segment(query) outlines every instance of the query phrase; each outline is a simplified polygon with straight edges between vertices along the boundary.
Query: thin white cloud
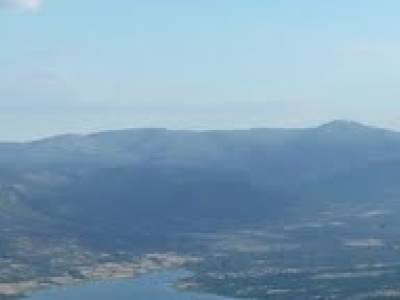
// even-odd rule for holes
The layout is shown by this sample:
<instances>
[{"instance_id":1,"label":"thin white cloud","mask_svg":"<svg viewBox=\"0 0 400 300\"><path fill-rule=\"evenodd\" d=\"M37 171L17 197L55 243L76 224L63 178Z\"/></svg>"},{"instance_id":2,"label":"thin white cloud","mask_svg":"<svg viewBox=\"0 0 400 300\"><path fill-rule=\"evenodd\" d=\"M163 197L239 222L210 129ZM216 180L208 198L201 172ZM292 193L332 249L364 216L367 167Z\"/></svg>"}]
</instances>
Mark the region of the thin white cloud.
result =
<instances>
[{"instance_id":1,"label":"thin white cloud","mask_svg":"<svg viewBox=\"0 0 400 300\"><path fill-rule=\"evenodd\" d=\"M43 0L0 0L0 8L16 8L25 10L34 11L39 9L43 2Z\"/></svg>"}]
</instances>

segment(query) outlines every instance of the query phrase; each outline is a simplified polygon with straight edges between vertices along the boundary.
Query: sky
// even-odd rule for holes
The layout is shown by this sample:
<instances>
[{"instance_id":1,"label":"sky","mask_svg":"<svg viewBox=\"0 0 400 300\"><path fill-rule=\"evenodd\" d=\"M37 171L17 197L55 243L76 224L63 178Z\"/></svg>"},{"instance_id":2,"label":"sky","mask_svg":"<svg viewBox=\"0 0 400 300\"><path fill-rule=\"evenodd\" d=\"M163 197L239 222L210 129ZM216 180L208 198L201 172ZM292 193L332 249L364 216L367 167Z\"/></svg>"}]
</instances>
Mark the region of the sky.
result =
<instances>
[{"instance_id":1,"label":"sky","mask_svg":"<svg viewBox=\"0 0 400 300\"><path fill-rule=\"evenodd\" d=\"M335 119L353 120L376 126L400 129L400 0L338 0L332 1L310 0L208 0L197 1L177 0L84 0L0 0L0 141L29 140L62 133L83 133L109 129L145 127L161 127L179 129L221 129L263 127L303 127L314 126Z\"/></svg>"}]
</instances>

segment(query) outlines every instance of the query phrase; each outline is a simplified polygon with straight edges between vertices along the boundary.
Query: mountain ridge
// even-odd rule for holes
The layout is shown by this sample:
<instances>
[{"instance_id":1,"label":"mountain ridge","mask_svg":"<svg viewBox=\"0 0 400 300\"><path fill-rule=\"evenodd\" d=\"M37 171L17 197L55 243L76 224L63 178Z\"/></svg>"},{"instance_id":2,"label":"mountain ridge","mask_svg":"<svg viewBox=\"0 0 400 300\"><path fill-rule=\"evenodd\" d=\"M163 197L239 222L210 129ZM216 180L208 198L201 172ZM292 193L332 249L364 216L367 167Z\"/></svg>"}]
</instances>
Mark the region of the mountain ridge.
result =
<instances>
[{"instance_id":1,"label":"mountain ridge","mask_svg":"<svg viewBox=\"0 0 400 300\"><path fill-rule=\"evenodd\" d=\"M255 131L301 131L325 129L332 130L332 129L351 130L356 128L361 129L371 129L400 134L400 131L393 129L363 124L365 123L354 121L341 119L337 119L316 126L304 127L258 127L243 129L208 129L204 130L200 129L172 129L156 127L145 127L131 128L107 130L101 130L85 134L75 133L68 133L56 135L19 142L9 141L0 141L0 146L11 146L42 143L59 140L79 139L87 137L95 137L103 135L115 134L144 133L164 133L168 132L175 133L190 133L194 134L215 133L232 133L236 132L241 133Z\"/></svg>"}]
</instances>

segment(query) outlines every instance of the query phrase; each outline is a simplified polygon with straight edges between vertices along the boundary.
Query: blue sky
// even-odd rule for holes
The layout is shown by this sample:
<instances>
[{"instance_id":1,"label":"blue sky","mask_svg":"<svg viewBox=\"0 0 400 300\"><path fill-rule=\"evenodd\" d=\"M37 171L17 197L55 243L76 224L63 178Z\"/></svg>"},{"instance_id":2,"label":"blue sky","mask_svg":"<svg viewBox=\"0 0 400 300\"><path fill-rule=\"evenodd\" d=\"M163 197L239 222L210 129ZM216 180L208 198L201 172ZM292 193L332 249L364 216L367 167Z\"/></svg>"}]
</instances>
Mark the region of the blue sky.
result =
<instances>
[{"instance_id":1,"label":"blue sky","mask_svg":"<svg viewBox=\"0 0 400 300\"><path fill-rule=\"evenodd\" d=\"M0 0L0 116L3 125L0 129L0 140L22 140L69 132L82 132L131 127L161 127L190 129L311 126L334 119L351 119L375 125L400 129L400 22L398 17L400 2L396 0L273 0L257 1L249 0L155 1L119 0L115 1L97 0Z\"/></svg>"}]
</instances>

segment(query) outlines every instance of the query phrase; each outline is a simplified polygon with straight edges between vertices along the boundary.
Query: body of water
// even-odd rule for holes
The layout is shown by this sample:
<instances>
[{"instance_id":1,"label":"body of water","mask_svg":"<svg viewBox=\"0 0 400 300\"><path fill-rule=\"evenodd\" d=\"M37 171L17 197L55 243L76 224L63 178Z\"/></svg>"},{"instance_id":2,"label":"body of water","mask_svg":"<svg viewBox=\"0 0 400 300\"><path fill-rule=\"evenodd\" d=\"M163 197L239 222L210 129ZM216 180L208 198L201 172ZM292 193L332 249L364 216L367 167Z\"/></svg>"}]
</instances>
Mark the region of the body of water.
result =
<instances>
[{"instance_id":1,"label":"body of water","mask_svg":"<svg viewBox=\"0 0 400 300\"><path fill-rule=\"evenodd\" d=\"M179 271L164 272L148 275L135 279L119 280L111 281L97 282L73 286L63 287L37 292L26 299L29 300L87 300L91 299L102 300L166 300L230 300L227 298L202 294L198 294L179 292L173 288L173 284L185 274Z\"/></svg>"}]
</instances>

